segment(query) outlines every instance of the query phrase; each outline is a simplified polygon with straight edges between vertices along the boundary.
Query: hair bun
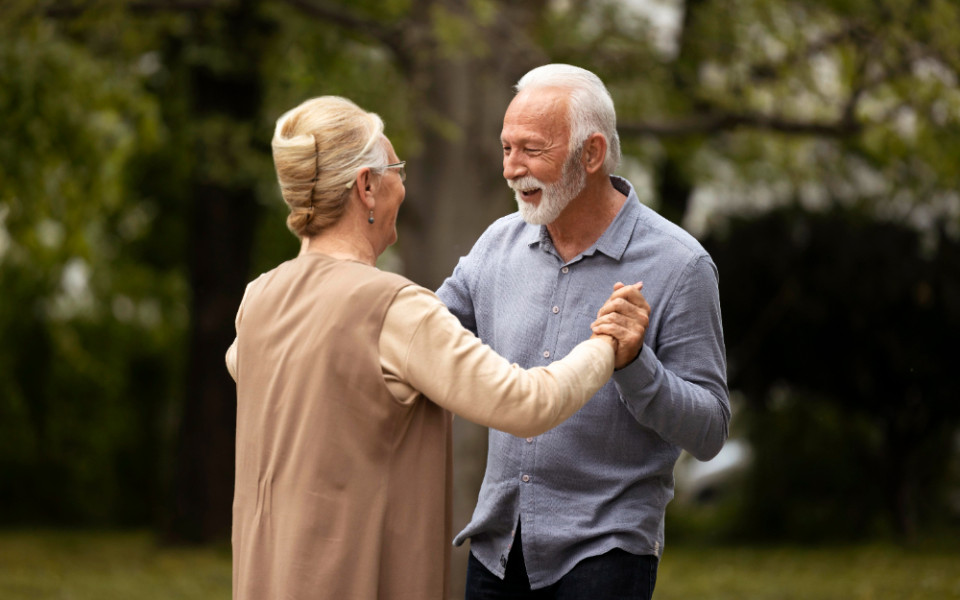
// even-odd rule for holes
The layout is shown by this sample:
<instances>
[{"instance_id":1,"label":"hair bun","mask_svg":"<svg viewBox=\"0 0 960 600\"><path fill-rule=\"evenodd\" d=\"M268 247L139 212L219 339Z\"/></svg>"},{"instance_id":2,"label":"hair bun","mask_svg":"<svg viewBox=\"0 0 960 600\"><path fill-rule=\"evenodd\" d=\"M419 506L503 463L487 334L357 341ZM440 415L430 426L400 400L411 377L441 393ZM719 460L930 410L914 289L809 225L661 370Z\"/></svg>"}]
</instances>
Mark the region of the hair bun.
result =
<instances>
[{"instance_id":1,"label":"hair bun","mask_svg":"<svg viewBox=\"0 0 960 600\"><path fill-rule=\"evenodd\" d=\"M308 100L284 114L278 119L271 144L278 180L284 200L292 208L287 220L288 228L299 237L312 237L341 218L350 194L347 185L356 175L358 168L386 164L386 147L382 143L383 121L375 114L364 111L346 98L327 96Z\"/></svg>"}]
</instances>

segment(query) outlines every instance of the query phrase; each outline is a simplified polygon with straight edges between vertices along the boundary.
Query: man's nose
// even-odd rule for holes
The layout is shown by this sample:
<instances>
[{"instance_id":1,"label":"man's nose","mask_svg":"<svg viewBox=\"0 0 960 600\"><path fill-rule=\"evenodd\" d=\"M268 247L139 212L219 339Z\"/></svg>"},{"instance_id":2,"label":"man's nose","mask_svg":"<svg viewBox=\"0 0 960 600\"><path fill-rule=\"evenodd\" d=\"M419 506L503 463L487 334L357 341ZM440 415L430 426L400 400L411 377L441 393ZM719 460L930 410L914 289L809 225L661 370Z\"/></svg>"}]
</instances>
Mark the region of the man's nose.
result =
<instances>
[{"instance_id":1,"label":"man's nose","mask_svg":"<svg viewBox=\"0 0 960 600\"><path fill-rule=\"evenodd\" d=\"M527 174L527 170L523 160L517 153L512 153L508 155L504 155L503 162L503 175L505 179L512 180Z\"/></svg>"}]
</instances>

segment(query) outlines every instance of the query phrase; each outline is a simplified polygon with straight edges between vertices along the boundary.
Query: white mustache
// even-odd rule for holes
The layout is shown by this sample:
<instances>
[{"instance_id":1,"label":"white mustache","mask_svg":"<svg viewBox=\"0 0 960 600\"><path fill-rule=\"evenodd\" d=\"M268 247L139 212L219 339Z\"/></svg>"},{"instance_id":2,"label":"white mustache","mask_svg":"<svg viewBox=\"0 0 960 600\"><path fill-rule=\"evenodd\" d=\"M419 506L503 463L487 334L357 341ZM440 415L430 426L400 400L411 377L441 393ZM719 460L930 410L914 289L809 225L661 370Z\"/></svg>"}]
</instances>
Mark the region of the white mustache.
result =
<instances>
[{"instance_id":1,"label":"white mustache","mask_svg":"<svg viewBox=\"0 0 960 600\"><path fill-rule=\"evenodd\" d=\"M519 191L535 189L545 189L547 186L536 178L528 175L517 179L507 180L508 186L515 191Z\"/></svg>"}]
</instances>

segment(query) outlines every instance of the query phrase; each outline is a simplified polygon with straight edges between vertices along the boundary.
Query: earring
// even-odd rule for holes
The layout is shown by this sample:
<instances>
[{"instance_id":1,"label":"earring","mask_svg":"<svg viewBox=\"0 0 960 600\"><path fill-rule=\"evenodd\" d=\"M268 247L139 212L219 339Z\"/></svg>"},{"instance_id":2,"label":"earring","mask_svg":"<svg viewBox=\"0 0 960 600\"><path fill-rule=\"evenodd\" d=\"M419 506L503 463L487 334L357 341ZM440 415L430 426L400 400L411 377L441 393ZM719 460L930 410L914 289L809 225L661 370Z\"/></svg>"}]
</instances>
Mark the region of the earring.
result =
<instances>
[{"instance_id":1,"label":"earring","mask_svg":"<svg viewBox=\"0 0 960 600\"><path fill-rule=\"evenodd\" d=\"M373 210L371 210L368 218L368 222L369 224L373 224L374 222Z\"/></svg>"}]
</instances>

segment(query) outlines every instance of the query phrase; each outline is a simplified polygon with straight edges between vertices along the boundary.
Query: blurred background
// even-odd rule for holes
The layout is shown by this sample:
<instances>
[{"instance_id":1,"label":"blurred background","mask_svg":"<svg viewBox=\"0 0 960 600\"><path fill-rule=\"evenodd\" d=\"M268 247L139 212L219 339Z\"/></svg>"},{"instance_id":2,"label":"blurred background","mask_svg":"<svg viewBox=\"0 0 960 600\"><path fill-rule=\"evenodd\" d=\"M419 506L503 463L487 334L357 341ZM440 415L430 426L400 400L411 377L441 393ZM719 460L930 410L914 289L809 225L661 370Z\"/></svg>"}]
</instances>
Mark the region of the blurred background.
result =
<instances>
[{"instance_id":1,"label":"blurred background","mask_svg":"<svg viewBox=\"0 0 960 600\"><path fill-rule=\"evenodd\" d=\"M684 455L677 467L677 498L671 505L656 598L960 598L960 191L960 7L955 0L343 0L1 0L0 5L0 509L0 598L229 598L235 394L223 360L246 281L297 253L271 167L270 140L276 118L308 97L337 93L380 115L409 175L398 241L380 265L434 290L491 221L515 209L501 174L499 132L513 83L528 69L549 62L570 62L598 73L615 98L625 157L621 170L648 204L699 238L718 264L734 415L731 439L721 456L706 464ZM484 469L486 431L457 420L455 529L468 521ZM461 597L465 548L455 553L453 597Z\"/></svg>"}]
</instances>

